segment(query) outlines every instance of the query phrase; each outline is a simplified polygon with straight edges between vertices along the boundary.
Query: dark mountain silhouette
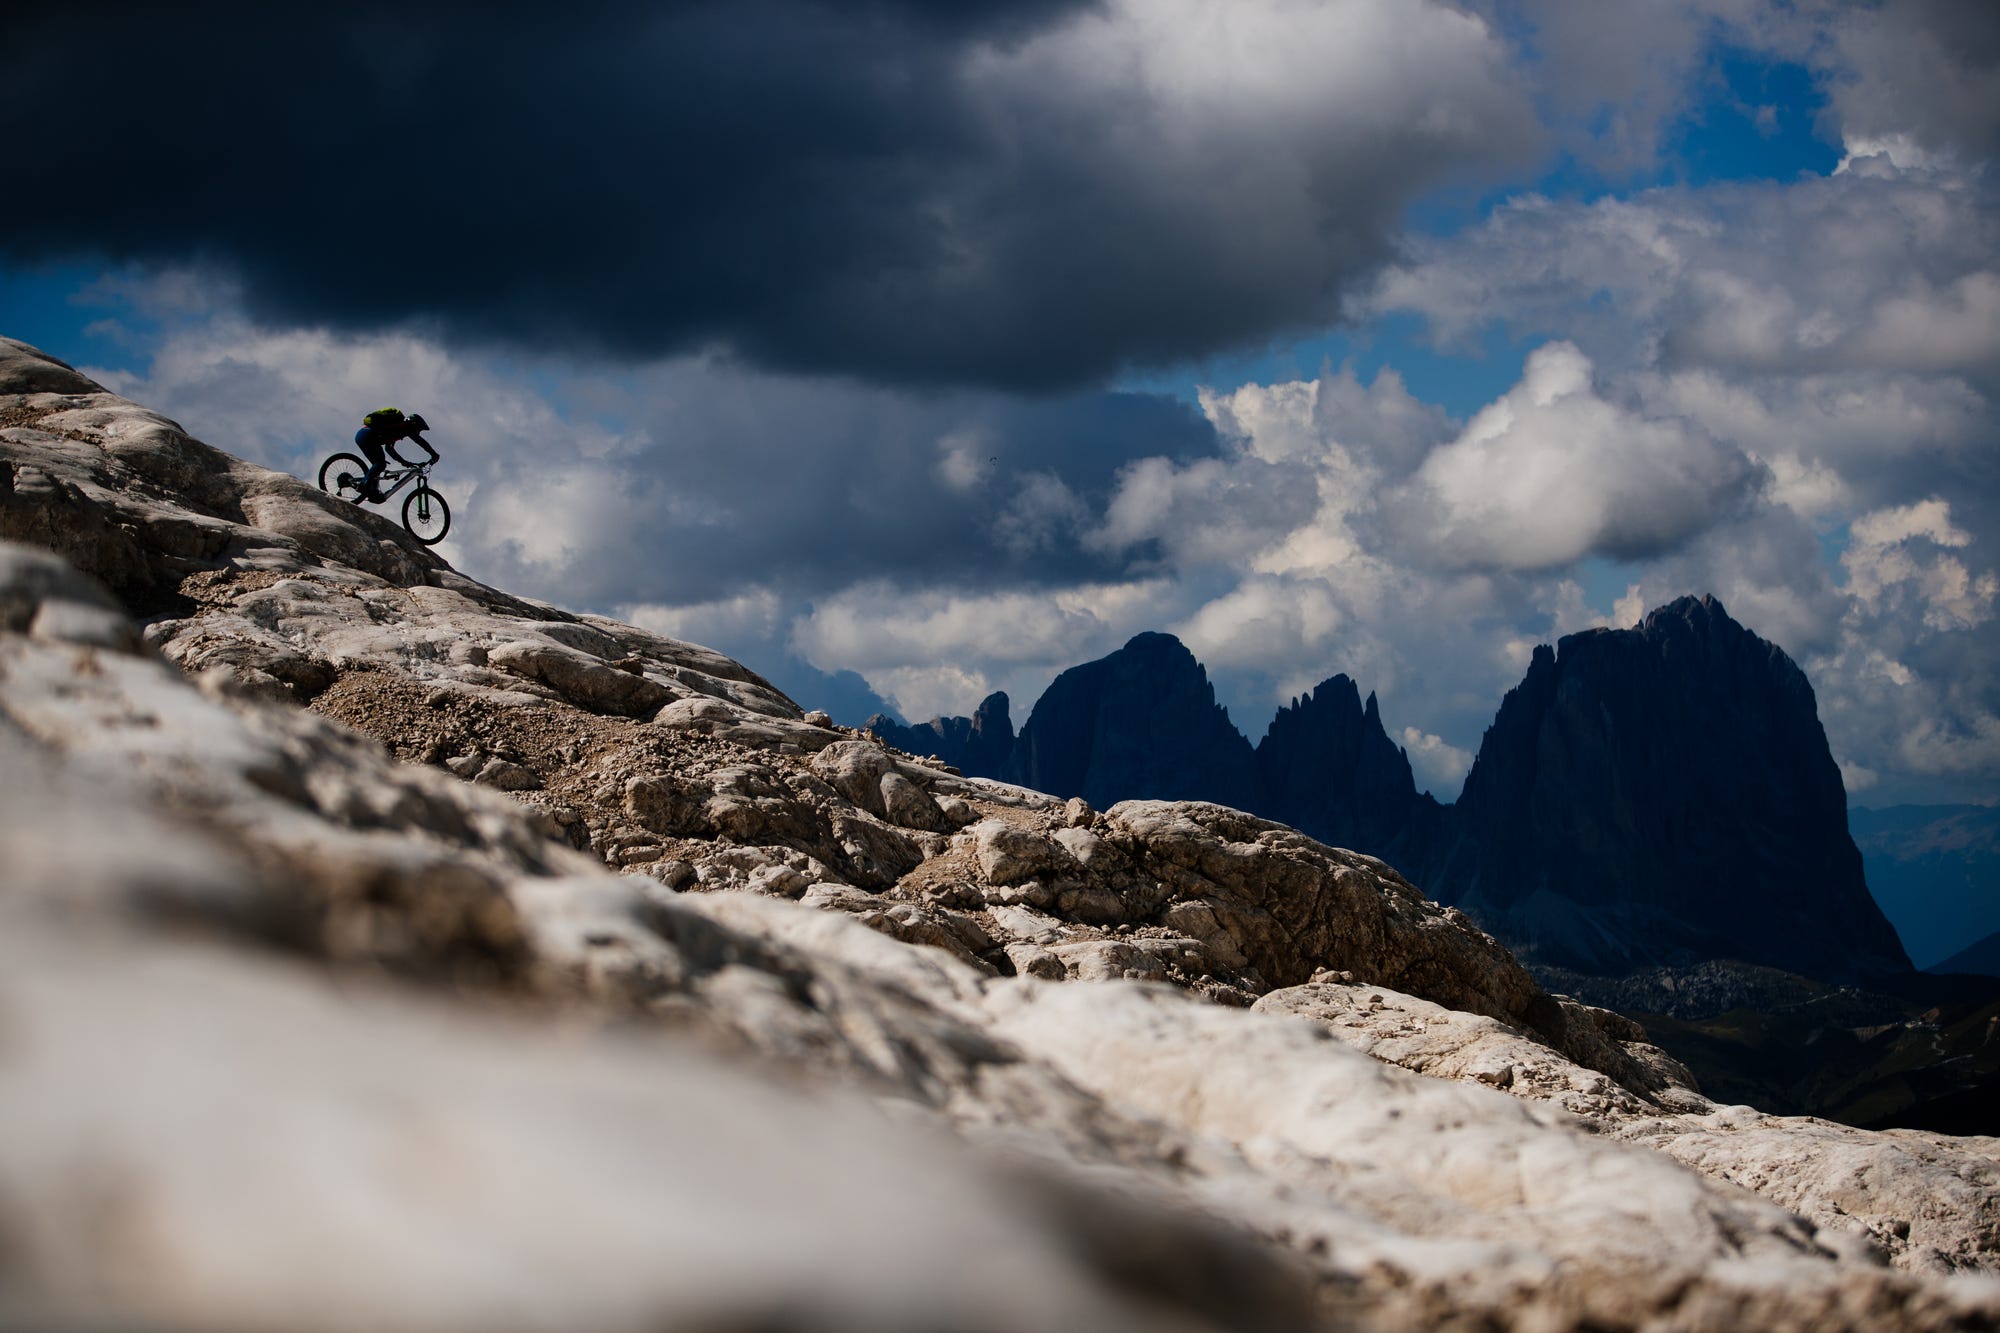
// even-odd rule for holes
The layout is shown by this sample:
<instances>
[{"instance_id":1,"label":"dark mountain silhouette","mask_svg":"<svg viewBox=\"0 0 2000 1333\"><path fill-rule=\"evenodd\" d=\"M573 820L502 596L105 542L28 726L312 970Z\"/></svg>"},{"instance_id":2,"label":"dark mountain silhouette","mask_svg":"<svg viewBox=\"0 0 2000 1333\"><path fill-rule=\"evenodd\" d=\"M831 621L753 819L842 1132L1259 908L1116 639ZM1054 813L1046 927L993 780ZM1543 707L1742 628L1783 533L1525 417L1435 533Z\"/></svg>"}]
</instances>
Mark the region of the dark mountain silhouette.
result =
<instances>
[{"instance_id":1,"label":"dark mountain silhouette","mask_svg":"<svg viewBox=\"0 0 2000 1333\"><path fill-rule=\"evenodd\" d=\"M971 718L939 716L920 724L906 726L880 713L870 717L863 726L896 747L917 755L935 755L964 772L978 776L1000 778L1016 742L1007 694L995 691L983 700Z\"/></svg>"},{"instance_id":2,"label":"dark mountain silhouette","mask_svg":"<svg viewBox=\"0 0 2000 1333\"><path fill-rule=\"evenodd\" d=\"M1336 675L1278 711L1256 751L1262 805L1256 811L1330 844L1368 852L1392 863L1417 863L1441 835L1445 809L1429 795L1418 793L1406 753L1387 737L1373 692L1363 705L1356 684L1345 675Z\"/></svg>"},{"instance_id":3,"label":"dark mountain silhouette","mask_svg":"<svg viewBox=\"0 0 2000 1333\"><path fill-rule=\"evenodd\" d=\"M878 731L902 748L936 753L964 769L1102 806L1137 797L1210 800L1283 821L1316 838L1383 858L1439 901L1460 906L1529 962L1600 976L1728 958L1840 983L1909 973L1900 940L1864 886L1861 857L1848 833L1844 793L1805 674L1779 649L1734 621L1713 597L1687 597L1652 612L1636 629L1588 631L1536 649L1524 680L1505 697L1454 807L1417 791L1406 754L1387 735L1376 700L1339 675L1280 710L1254 752L1219 705L1201 664L1171 635L1142 633L1109 657L1064 671L1038 701L1004 762L993 762L1003 735L989 698L978 719L938 719L920 728Z\"/></svg>"},{"instance_id":4,"label":"dark mountain silhouette","mask_svg":"<svg viewBox=\"0 0 2000 1333\"><path fill-rule=\"evenodd\" d=\"M1864 885L1861 858L1847 830L1844 788L1817 716L1815 696L1803 673L1781 650L1736 623L1716 599L1685 597L1653 612L1635 629L1588 631L1536 650L1525 681L1508 694L1486 735L1451 820L1455 840L1418 867L1419 881L1441 901L1456 903L1534 960L1607 976L1644 966L1730 957L1836 981L1910 971L1908 957Z\"/></svg>"},{"instance_id":5,"label":"dark mountain silhouette","mask_svg":"<svg viewBox=\"0 0 2000 1333\"><path fill-rule=\"evenodd\" d=\"M1007 780L1060 796L1081 796L1101 809L1125 798L1202 799L1255 812L1262 804L1255 753L1218 703L1205 671L1181 641L1167 634L1144 632L1107 657L1066 670L1043 693L1020 732L1005 771Z\"/></svg>"}]
</instances>

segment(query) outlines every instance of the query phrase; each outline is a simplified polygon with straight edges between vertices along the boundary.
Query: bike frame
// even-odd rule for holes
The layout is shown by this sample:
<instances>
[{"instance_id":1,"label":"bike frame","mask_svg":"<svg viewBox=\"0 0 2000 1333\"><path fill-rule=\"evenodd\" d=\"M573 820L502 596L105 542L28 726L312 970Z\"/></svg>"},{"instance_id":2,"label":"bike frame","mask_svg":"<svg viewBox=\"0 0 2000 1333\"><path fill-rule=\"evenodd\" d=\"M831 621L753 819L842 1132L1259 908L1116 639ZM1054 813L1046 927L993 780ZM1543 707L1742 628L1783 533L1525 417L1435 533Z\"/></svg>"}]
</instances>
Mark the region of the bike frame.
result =
<instances>
[{"instance_id":1,"label":"bike frame","mask_svg":"<svg viewBox=\"0 0 2000 1333\"><path fill-rule=\"evenodd\" d=\"M428 473L435 461L405 464L400 472L386 467L376 482L385 503L413 479L427 484Z\"/></svg>"}]
</instances>

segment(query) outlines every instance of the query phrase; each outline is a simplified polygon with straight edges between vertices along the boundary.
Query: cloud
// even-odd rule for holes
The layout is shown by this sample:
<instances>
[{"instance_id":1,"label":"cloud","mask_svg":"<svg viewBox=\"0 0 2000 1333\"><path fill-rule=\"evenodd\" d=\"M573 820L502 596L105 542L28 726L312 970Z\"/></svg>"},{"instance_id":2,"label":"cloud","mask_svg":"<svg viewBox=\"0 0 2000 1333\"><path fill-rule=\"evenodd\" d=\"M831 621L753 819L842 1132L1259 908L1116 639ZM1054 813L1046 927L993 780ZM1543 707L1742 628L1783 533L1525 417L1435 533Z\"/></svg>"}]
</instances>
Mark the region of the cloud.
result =
<instances>
[{"instance_id":1,"label":"cloud","mask_svg":"<svg viewBox=\"0 0 2000 1333\"><path fill-rule=\"evenodd\" d=\"M54 6L14 21L0 51L0 121L24 128L16 174L41 182L0 220L0 260L76 247L140 262L108 298L145 307L127 331L153 367L117 383L223 447L303 473L377 401L400 401L440 421L458 562L477 577L713 643L813 697L957 713L1001 687L1024 709L1055 671L1163 626L1194 645L1241 724L1340 670L1376 690L1424 778L1444 791L1536 643L1704 591L1806 666L1839 760L1875 801L1990 796L2000 776L2000 587L1985 535L2000 529L1991 451L2000 434L2000 177L1992 170L1990 7L1747 0L1597 7L1538 0L1109 0L1020 4L687 0L490 16L357 5L291 21L217 8L96 25ZM1828 97L1819 132L1849 153L1836 175L1506 200L1448 235L1401 222L1433 186L1541 149L1533 112L1586 179L1679 180L1662 155L1720 85L1724 62L1800 61ZM1218 377L1192 404L1156 394L1042 390L1323 328L1338 317L1385 320L1350 344L1363 363L1284 383ZM1460 421L1410 387L1438 384L1439 359L1399 350L1412 321L1439 347L1526 359L1518 381ZM241 71L158 117L137 107L156 68L170 61ZM51 119L52 89L86 79L106 96Z\"/></svg>"},{"instance_id":2,"label":"cloud","mask_svg":"<svg viewBox=\"0 0 2000 1333\"><path fill-rule=\"evenodd\" d=\"M1516 36L1545 115L1559 130L1565 150L1607 172L1640 171L1653 165L1678 123L1697 111L1695 101L1719 49L1743 58L1804 66L1827 99L1824 132L1859 156L1900 145L1899 160L1908 163L1919 153L1976 162L2000 151L2000 14L1986 0L1883 0L1865 5L1846 0L1685 0L1672 4L1592 5L1563 0L1467 0L1470 5Z\"/></svg>"},{"instance_id":3,"label":"cloud","mask_svg":"<svg viewBox=\"0 0 2000 1333\"><path fill-rule=\"evenodd\" d=\"M1827 81L1834 108L1849 142L1899 137L1925 148L1977 160L2000 154L2000 10L1980 0L1893 0L1880 6L1820 6L1833 12L1829 22L1832 41L1819 45L1820 63L1835 75Z\"/></svg>"},{"instance_id":4,"label":"cloud","mask_svg":"<svg viewBox=\"0 0 2000 1333\"><path fill-rule=\"evenodd\" d=\"M469 574L566 605L615 613L735 654L808 702L839 704L853 721L887 697L908 717L966 711L989 689L1007 689L1024 711L1058 670L1112 650L1139 629L1173 629L1208 663L1233 717L1255 735L1272 707L1340 670L1379 692L1386 718L1469 752L1534 644L1597 623L1625 624L1673 596L1707 590L1808 667L1839 757L1878 775L1870 799L1949 799L1988 790L1984 720L2000 713L1991 559L1977 538L1992 529L1992 497L1969 472L1948 491L1909 491L1928 468L1974 464L1994 434L1985 398L1963 381L1914 374L1731 376L1710 368L1661 372L1633 353L1609 371L1567 343L1539 348L1517 384L1463 424L1416 398L1398 375L1330 369L1316 379L1207 391L1195 407L1139 394L1087 394L1028 401L974 393L908 393L753 371L727 361L685 357L599 377L565 365L470 354L418 336L264 330L235 310L189 308L184 290L146 376L106 377L221 447L308 475L321 454L346 443L361 407L394 400L427 412L447 461L439 479L458 509L453 557ZM1775 450L1766 504L1727 480L1756 474L1748 456ZM1413 759L1438 791L1450 792L1448 751ZM1850 560L1839 584L1822 550L1843 536ZM1411 495L1430 505L1428 527L1407 524ZM1635 529L1656 543L1628 561Z\"/></svg>"},{"instance_id":5,"label":"cloud","mask_svg":"<svg viewBox=\"0 0 2000 1333\"><path fill-rule=\"evenodd\" d=\"M733 596L704 603L675 606L639 603L619 607L621 618L634 625L667 636L701 644L770 639L784 624L785 605L771 588L753 587Z\"/></svg>"},{"instance_id":6,"label":"cloud","mask_svg":"<svg viewBox=\"0 0 2000 1333\"><path fill-rule=\"evenodd\" d=\"M111 23L91 6L34 6L10 17L0 52L0 113L18 178L37 182L0 215L0 256L15 261L86 254L155 265L205 260L236 276L259 319L358 331L421 326L452 342L607 352L635 360L718 349L764 367L898 381L1044 388L1088 384L1129 365L1159 365L1325 323L1351 285L1389 253L1402 208L1431 184L1525 150L1535 121L1488 26L1435 0L1046 0L966 4L736 0L528 5L122 6ZM160 70L206 71L161 111Z\"/></svg>"},{"instance_id":7,"label":"cloud","mask_svg":"<svg viewBox=\"0 0 2000 1333\"><path fill-rule=\"evenodd\" d=\"M937 582L969 588L1061 585L1124 578L1131 560L1080 544L1124 462L1162 450L1191 456L1214 449L1214 431L1190 405L1148 394L1087 393L1025 399L980 392L910 393L834 380L776 375L706 358L675 358L604 377L556 360L522 362L465 351L416 334L351 335L265 328L226 303L162 332L146 373L97 372L111 387L171 415L216 446L308 478L326 454L348 446L362 411L388 401L426 413L445 461L436 481L455 505L454 555L483 577L530 595L588 607L720 605L751 587L775 589L790 605L858 583L922 570Z\"/></svg>"},{"instance_id":8,"label":"cloud","mask_svg":"<svg viewBox=\"0 0 2000 1333\"><path fill-rule=\"evenodd\" d=\"M1972 535L1951 522L1949 502L1934 496L1915 504L1871 512L1852 523L1850 542L1840 561L1848 577L1848 591L1860 610L1872 615L1907 598L1918 605L1924 625L1936 630L1972 629L1992 618L1995 599L2000 595L2000 578L1991 572L1975 576L1959 558L1944 552L1970 546ZM1928 561L1920 553L1930 550Z\"/></svg>"},{"instance_id":9,"label":"cloud","mask_svg":"<svg viewBox=\"0 0 2000 1333\"><path fill-rule=\"evenodd\" d=\"M1474 755L1470 752L1451 745L1439 737L1414 727L1403 727L1401 734L1403 745L1419 780L1419 785L1435 792L1443 792L1447 798L1455 797L1472 765Z\"/></svg>"},{"instance_id":10,"label":"cloud","mask_svg":"<svg viewBox=\"0 0 2000 1333\"><path fill-rule=\"evenodd\" d=\"M1406 261L1383 274L1367 301L1372 312L1419 314L1440 346L1465 346L1490 327L1532 337L1554 328L1618 370L1649 363L1666 370L1708 369L1729 377L1844 373L1991 376L2000 350L2000 178L1887 166L1784 184L1760 182L1652 190L1585 203L1524 196L1506 202L1481 224L1454 236L1413 240Z\"/></svg>"},{"instance_id":11,"label":"cloud","mask_svg":"<svg viewBox=\"0 0 2000 1333\"><path fill-rule=\"evenodd\" d=\"M1171 628L1208 668L1271 668L1275 663L1331 660L1333 636L1348 619L1327 585L1314 581L1250 578L1222 596L1204 603L1187 619Z\"/></svg>"},{"instance_id":12,"label":"cloud","mask_svg":"<svg viewBox=\"0 0 2000 1333\"><path fill-rule=\"evenodd\" d=\"M993 529L1002 547L1018 555L1071 547L1075 536L1082 530L1089 518L1087 506L1056 473L1037 471L1023 476L1002 506Z\"/></svg>"},{"instance_id":13,"label":"cloud","mask_svg":"<svg viewBox=\"0 0 2000 1333\"><path fill-rule=\"evenodd\" d=\"M1652 166L1670 124L1686 111L1713 32L1720 21L1748 8L1738 0L1681 0L1673 4L1615 5L1577 4L1564 0L1497 0L1476 6L1517 29L1549 118L1565 130L1564 147L1603 169L1622 173Z\"/></svg>"},{"instance_id":14,"label":"cloud","mask_svg":"<svg viewBox=\"0 0 2000 1333\"><path fill-rule=\"evenodd\" d=\"M965 711L992 689L1006 689L1024 712L1048 681L1063 668L1109 653L1138 631L1160 625L1176 594L1163 580L983 594L932 587L901 586L884 581L858 584L814 603L793 620L790 645L802 656L823 669L836 665L857 671L912 719Z\"/></svg>"},{"instance_id":15,"label":"cloud","mask_svg":"<svg viewBox=\"0 0 2000 1333\"><path fill-rule=\"evenodd\" d=\"M997 456L984 453L989 442L978 431L960 431L945 436L937 442L938 458L935 468L937 477L949 490L962 494L970 492L994 476L993 465L997 464Z\"/></svg>"},{"instance_id":16,"label":"cloud","mask_svg":"<svg viewBox=\"0 0 2000 1333\"><path fill-rule=\"evenodd\" d=\"M1573 344L1556 341L1529 356L1519 385L1475 415L1457 439L1430 453L1402 497L1403 523L1414 544L1428 546L1448 565L1523 570L1558 568L1593 553L1626 560L1661 554L1754 499L1765 473L1744 456L1686 421L1648 417L1600 397L1592 383L1592 364Z\"/></svg>"}]
</instances>

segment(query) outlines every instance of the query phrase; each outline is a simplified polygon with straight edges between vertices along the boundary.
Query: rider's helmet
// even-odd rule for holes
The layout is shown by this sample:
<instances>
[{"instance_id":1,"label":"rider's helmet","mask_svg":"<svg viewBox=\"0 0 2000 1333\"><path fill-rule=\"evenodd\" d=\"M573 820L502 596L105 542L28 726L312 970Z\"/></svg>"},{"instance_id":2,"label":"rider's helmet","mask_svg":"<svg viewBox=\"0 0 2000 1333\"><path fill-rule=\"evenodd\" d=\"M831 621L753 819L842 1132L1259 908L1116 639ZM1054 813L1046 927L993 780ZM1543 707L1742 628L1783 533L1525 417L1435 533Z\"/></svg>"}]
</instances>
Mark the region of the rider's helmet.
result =
<instances>
[{"instance_id":1,"label":"rider's helmet","mask_svg":"<svg viewBox=\"0 0 2000 1333\"><path fill-rule=\"evenodd\" d=\"M413 414L407 420L407 427L414 432L420 432L430 429L429 425L421 414Z\"/></svg>"}]
</instances>

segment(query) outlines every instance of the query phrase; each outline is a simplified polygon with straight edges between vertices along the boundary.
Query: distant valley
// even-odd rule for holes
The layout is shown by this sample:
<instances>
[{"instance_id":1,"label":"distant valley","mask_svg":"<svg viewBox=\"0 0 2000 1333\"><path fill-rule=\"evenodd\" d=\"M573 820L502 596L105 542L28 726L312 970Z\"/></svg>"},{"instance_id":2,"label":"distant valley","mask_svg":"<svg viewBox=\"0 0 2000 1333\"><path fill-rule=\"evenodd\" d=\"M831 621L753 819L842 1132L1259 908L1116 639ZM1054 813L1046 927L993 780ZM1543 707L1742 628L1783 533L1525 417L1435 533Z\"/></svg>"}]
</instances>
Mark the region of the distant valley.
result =
<instances>
[{"instance_id":1,"label":"distant valley","mask_svg":"<svg viewBox=\"0 0 2000 1333\"><path fill-rule=\"evenodd\" d=\"M1937 971L1971 970L2000 975L2000 950L1991 944L1976 954L1980 942L2000 931L2000 809L1972 805L1926 806L1905 805L1882 809L1852 808L1848 826L1862 855L1870 890L1896 928L1916 967ZM1961 952L1971 956L1951 966Z\"/></svg>"}]
</instances>

